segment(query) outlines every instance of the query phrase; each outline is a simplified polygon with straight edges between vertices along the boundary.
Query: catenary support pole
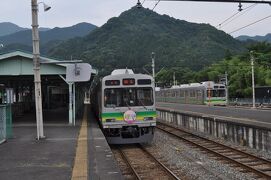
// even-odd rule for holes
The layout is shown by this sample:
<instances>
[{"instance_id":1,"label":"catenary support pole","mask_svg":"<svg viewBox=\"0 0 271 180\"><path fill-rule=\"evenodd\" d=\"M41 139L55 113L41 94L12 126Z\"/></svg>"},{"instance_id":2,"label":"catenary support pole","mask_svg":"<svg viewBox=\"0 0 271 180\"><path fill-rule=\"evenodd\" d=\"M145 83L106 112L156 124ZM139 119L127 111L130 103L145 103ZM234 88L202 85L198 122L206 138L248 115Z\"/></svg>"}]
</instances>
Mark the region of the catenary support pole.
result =
<instances>
[{"instance_id":1,"label":"catenary support pole","mask_svg":"<svg viewBox=\"0 0 271 180\"><path fill-rule=\"evenodd\" d=\"M253 51L250 52L251 60L251 66L252 70L251 68L252 72L252 97L253 95L252 100L252 107L255 108L256 108L255 101L255 86L254 71L254 60Z\"/></svg>"}]
</instances>

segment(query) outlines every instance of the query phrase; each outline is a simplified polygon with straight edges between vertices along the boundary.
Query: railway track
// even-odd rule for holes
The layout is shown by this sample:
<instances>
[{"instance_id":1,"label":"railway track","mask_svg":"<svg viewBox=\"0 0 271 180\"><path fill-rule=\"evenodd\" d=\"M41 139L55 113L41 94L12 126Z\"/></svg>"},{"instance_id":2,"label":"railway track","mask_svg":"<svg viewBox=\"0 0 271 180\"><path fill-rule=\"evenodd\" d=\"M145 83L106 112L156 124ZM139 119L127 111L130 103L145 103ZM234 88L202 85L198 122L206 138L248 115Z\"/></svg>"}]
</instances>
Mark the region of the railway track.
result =
<instances>
[{"instance_id":1,"label":"railway track","mask_svg":"<svg viewBox=\"0 0 271 180\"><path fill-rule=\"evenodd\" d=\"M113 152L119 164L125 179L139 179L137 180L146 179L152 179L175 180L179 180L178 175L177 175L156 158L147 150L143 147L141 145L137 144L138 145L120 146L116 146L112 147Z\"/></svg>"},{"instance_id":2,"label":"railway track","mask_svg":"<svg viewBox=\"0 0 271 180\"><path fill-rule=\"evenodd\" d=\"M200 149L212 154L219 160L229 164L232 167L234 167L241 172L246 173L252 173L255 178L271 179L271 161L248 153L222 144L194 134L184 130L178 128L171 125L160 122L157 122L157 128L178 138L188 143L194 147L200 148Z\"/></svg>"}]
</instances>

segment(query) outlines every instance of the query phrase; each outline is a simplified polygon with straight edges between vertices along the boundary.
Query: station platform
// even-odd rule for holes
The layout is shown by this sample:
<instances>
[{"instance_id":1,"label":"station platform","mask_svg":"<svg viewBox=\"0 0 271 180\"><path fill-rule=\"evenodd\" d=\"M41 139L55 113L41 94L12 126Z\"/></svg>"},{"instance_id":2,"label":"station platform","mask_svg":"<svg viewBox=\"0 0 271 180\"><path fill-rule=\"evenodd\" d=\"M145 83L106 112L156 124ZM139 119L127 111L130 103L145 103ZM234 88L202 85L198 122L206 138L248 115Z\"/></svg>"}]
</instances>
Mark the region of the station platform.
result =
<instances>
[{"instance_id":1,"label":"station platform","mask_svg":"<svg viewBox=\"0 0 271 180\"><path fill-rule=\"evenodd\" d=\"M86 156L87 167L86 176L82 177L74 177L75 165L77 160L79 143L83 140L80 137L82 126L82 120L77 121L76 126L72 126L68 124L68 118L65 121L59 120L64 117L59 117L61 113L54 116L54 114L47 114L47 117L50 117L50 121L44 121L44 134L46 138L42 140L36 140L36 124L31 119L32 115L22 117L28 119L27 121L15 121L13 128L13 138L0 145L0 179L18 180L25 179L36 179L43 180L54 179L58 180L77 179L123 179L120 171L118 167L108 144L92 114L87 111L88 116L87 119L88 121L86 127L87 131L86 148L87 155Z\"/></svg>"},{"instance_id":2,"label":"station platform","mask_svg":"<svg viewBox=\"0 0 271 180\"><path fill-rule=\"evenodd\" d=\"M109 180L107 179L114 180L120 180L124 179L122 175L112 152L102 132L97 123L97 122L93 116L93 114L90 114L88 122L88 140L89 172L89 177L94 180L102 180L100 179Z\"/></svg>"}]
</instances>

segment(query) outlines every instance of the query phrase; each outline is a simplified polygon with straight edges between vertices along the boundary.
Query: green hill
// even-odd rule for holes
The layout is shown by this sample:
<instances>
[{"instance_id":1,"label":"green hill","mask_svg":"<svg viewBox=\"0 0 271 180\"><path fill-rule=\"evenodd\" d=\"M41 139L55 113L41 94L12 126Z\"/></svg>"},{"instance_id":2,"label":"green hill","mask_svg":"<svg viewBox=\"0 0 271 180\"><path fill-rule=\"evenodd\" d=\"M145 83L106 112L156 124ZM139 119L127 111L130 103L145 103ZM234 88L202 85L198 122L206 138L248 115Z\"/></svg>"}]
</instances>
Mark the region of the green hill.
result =
<instances>
[{"instance_id":1,"label":"green hill","mask_svg":"<svg viewBox=\"0 0 271 180\"><path fill-rule=\"evenodd\" d=\"M237 39L241 41L246 41L250 40L262 42L266 41L267 42L271 43L271 33L269 33L264 36L248 36L244 35L236 37L236 39Z\"/></svg>"},{"instance_id":2,"label":"green hill","mask_svg":"<svg viewBox=\"0 0 271 180\"><path fill-rule=\"evenodd\" d=\"M21 31L25 30L28 28L23 28L18 26L18 25L8 22L4 22L0 23L0 36L4 36L7 35Z\"/></svg>"},{"instance_id":3,"label":"green hill","mask_svg":"<svg viewBox=\"0 0 271 180\"><path fill-rule=\"evenodd\" d=\"M61 28L57 27L46 31L41 31L39 32L40 38L40 42L41 44L45 44L51 41L60 40L66 40L70 38L85 36L86 35L94 29L96 28L96 26L88 23L80 23L70 27ZM32 44L32 30L28 30L20 31L9 35L0 37L0 42L1 42L6 45L15 44L19 44L31 46Z\"/></svg>"},{"instance_id":4,"label":"green hill","mask_svg":"<svg viewBox=\"0 0 271 180\"><path fill-rule=\"evenodd\" d=\"M234 54L244 50L243 46L240 42L229 35L207 24L200 24L192 23L181 20L175 19L166 15L160 15L148 9L143 8L139 9L134 7L129 10L124 12L118 17L111 18L108 22L101 27L96 29L85 37L72 39L53 48L48 52L52 56L65 59L72 57L85 60L101 70L99 71L106 74L115 68L123 68L127 67L136 69L141 72L143 67L150 69L151 60L150 57L151 52L156 52L156 66L157 70L163 67L184 66L196 70L208 65L219 60L224 57L226 50Z\"/></svg>"}]
</instances>

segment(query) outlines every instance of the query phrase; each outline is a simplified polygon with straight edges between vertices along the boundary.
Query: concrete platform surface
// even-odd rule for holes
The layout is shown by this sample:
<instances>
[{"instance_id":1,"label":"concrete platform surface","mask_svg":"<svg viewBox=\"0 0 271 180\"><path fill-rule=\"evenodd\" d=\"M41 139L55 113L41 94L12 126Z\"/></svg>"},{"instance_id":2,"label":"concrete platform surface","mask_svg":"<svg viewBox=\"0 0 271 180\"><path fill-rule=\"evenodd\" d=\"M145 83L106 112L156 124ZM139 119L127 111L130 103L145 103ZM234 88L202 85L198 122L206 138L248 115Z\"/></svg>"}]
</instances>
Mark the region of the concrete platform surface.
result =
<instances>
[{"instance_id":1,"label":"concrete platform surface","mask_svg":"<svg viewBox=\"0 0 271 180\"><path fill-rule=\"evenodd\" d=\"M73 164L78 133L78 127L72 127L64 124L55 126L53 125L47 126L45 125L44 131L47 139L39 141L35 140L36 132L36 127L29 124L24 126L18 126L13 129L14 135L14 139L10 139L6 142L0 145L0 179L7 180L37 179L42 180L54 179L63 180L70 179L72 170Z\"/></svg>"},{"instance_id":2,"label":"concrete platform surface","mask_svg":"<svg viewBox=\"0 0 271 180\"><path fill-rule=\"evenodd\" d=\"M44 132L46 139L38 141L35 139L36 135L36 125L31 120L25 123L21 121L14 125L13 131L14 135L14 139L8 139L6 143L0 144L0 180L20 180L25 179L30 180L34 179L43 180L67 180L71 179L76 155L76 149L78 142L78 138L81 122L79 120L76 127L68 125L67 121L62 121L52 120L44 124ZM88 168L87 177L92 180L99 179L99 180L116 179L116 180L123 179L121 173L108 144L104 136L92 114L88 112L87 141L87 148Z\"/></svg>"},{"instance_id":3,"label":"concrete platform surface","mask_svg":"<svg viewBox=\"0 0 271 180\"><path fill-rule=\"evenodd\" d=\"M113 154L112 153L110 148L106 141L106 140L93 115L89 115L88 128L88 140L89 138L88 146L89 168L89 174L88 179L95 180L121 180L124 178L123 177L118 166Z\"/></svg>"}]
</instances>

